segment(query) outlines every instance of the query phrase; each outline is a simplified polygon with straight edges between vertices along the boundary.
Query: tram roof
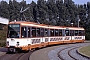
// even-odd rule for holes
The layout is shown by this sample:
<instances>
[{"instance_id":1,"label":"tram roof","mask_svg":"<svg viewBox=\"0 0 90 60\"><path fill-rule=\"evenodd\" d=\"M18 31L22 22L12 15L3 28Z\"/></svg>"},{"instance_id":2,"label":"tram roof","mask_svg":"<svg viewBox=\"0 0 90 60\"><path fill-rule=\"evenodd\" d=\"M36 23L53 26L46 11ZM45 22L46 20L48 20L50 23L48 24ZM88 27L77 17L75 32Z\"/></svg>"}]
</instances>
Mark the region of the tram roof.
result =
<instances>
[{"instance_id":1,"label":"tram roof","mask_svg":"<svg viewBox=\"0 0 90 60\"><path fill-rule=\"evenodd\" d=\"M34 22L20 21L15 21L17 22L12 21L14 22L10 22L9 24L20 24L24 26L30 26L37 27L46 28L55 29L59 29L72 30L84 30L84 28L78 27L71 27L59 26L55 26L43 24L39 24Z\"/></svg>"}]
</instances>

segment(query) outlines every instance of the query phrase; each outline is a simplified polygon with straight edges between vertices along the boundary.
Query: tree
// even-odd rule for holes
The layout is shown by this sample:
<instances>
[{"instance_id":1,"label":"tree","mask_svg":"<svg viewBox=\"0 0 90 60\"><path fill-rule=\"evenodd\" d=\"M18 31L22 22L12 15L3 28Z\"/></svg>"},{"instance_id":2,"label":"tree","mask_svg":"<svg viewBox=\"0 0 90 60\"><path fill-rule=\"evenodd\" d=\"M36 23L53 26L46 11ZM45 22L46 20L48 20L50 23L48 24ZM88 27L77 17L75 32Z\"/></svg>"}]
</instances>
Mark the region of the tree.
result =
<instances>
[{"instance_id":1,"label":"tree","mask_svg":"<svg viewBox=\"0 0 90 60\"><path fill-rule=\"evenodd\" d=\"M0 8L0 16L5 18L9 18L9 12L8 10L9 6L8 8L8 3L5 1L1 1Z\"/></svg>"},{"instance_id":2,"label":"tree","mask_svg":"<svg viewBox=\"0 0 90 60\"><path fill-rule=\"evenodd\" d=\"M13 1L9 0L9 17L10 21L13 21L15 18L14 13L15 11L14 10Z\"/></svg>"},{"instance_id":3,"label":"tree","mask_svg":"<svg viewBox=\"0 0 90 60\"><path fill-rule=\"evenodd\" d=\"M90 31L89 32L90 28L90 2L87 2L87 4L80 5L74 4L75 3L71 0L63 0L65 1L61 0L46 0L48 1L42 0L38 0L37 3L37 4L33 1L32 0L31 4L26 4L26 1L24 0L20 1L22 2L18 2L15 0L11 1L13 0L9 0L9 4L5 1L1 1L0 4L0 16L3 17L7 18L11 21L16 20L21 20L21 15L24 21L26 20L27 21L35 22L39 23L38 22L42 24L42 23L45 24L53 25L64 26L71 26L71 23L75 24L73 25L75 26L79 25L77 23L78 21L77 16L79 16L80 20L80 27L84 27L86 30L86 38L89 39ZM20 13L20 10L26 10L24 9L28 9L22 13Z\"/></svg>"}]
</instances>

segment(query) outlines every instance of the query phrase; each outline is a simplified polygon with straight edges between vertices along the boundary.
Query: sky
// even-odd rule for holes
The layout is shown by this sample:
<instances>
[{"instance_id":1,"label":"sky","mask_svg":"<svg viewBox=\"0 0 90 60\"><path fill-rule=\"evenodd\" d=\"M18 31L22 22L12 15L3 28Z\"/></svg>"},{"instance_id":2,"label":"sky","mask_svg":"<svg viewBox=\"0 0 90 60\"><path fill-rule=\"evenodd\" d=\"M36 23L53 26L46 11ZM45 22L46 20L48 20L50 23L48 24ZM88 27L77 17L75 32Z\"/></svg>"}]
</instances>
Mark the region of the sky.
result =
<instances>
[{"instance_id":1,"label":"sky","mask_svg":"<svg viewBox=\"0 0 90 60\"><path fill-rule=\"evenodd\" d=\"M72 0L76 3L74 4L87 4L85 3L90 2L90 0Z\"/></svg>"},{"instance_id":2,"label":"sky","mask_svg":"<svg viewBox=\"0 0 90 60\"><path fill-rule=\"evenodd\" d=\"M83 3L87 4L85 3L90 2L90 0L72 0L76 3L74 4L85 4ZM36 2L38 0L24 0L28 3L31 3L31 1L35 1ZM19 2L23 0L17 0ZM10 0L3 0L9 2L8 1ZM1 2L2 0L0 0Z\"/></svg>"}]
</instances>

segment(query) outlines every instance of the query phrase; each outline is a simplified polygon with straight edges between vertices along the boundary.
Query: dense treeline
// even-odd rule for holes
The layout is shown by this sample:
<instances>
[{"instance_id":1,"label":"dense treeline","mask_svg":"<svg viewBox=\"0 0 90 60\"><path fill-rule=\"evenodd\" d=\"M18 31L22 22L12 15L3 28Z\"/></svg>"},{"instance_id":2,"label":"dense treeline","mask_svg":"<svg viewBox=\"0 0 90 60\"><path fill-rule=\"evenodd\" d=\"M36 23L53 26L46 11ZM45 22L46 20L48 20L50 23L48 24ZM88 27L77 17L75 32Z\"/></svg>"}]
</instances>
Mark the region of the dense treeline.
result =
<instances>
[{"instance_id":1,"label":"dense treeline","mask_svg":"<svg viewBox=\"0 0 90 60\"><path fill-rule=\"evenodd\" d=\"M65 26L71 26L71 23L73 23L73 26L78 26L78 20L80 24L79 25L80 27L84 27L86 30L86 39L88 39L89 41L90 37L89 39L90 33L90 24L89 26L90 22L90 2L87 2L87 4L80 5L76 4L73 4L75 3L71 0L63 0L65 1L61 0L47 0L49 1L42 0L38 0L36 4L33 0L30 4L26 4L26 1L22 0L24 1L18 2L15 0L11 1L13 0L9 0L9 3L6 3L8 2L2 0L0 3L0 16L6 18L7 18L11 21L15 20L19 21L20 20L37 22L43 24L41 23L46 24L52 25ZM30 8L25 11L21 13L19 12L22 10L27 9L25 8ZM80 22L79 20L80 18Z\"/></svg>"}]
</instances>

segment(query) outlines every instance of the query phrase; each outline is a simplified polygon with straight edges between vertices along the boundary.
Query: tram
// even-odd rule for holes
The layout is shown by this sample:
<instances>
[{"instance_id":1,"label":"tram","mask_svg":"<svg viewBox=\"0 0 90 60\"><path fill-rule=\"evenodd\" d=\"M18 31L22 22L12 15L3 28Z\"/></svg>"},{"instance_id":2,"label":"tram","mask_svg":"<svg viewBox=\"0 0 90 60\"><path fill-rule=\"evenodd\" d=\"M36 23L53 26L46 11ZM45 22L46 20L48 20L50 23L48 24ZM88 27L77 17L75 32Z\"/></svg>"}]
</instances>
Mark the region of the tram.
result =
<instances>
[{"instance_id":1,"label":"tram","mask_svg":"<svg viewBox=\"0 0 90 60\"><path fill-rule=\"evenodd\" d=\"M6 43L6 47L7 47L9 52L15 52L21 50L26 50L26 51L35 49L36 48L40 48L45 47L51 45L57 44L72 43L80 42L84 42L85 38L85 32L84 28L76 27L70 27L58 26L54 26L42 24L34 23L34 22L18 21L12 21L14 22L10 22L8 26L8 29Z\"/></svg>"}]
</instances>

